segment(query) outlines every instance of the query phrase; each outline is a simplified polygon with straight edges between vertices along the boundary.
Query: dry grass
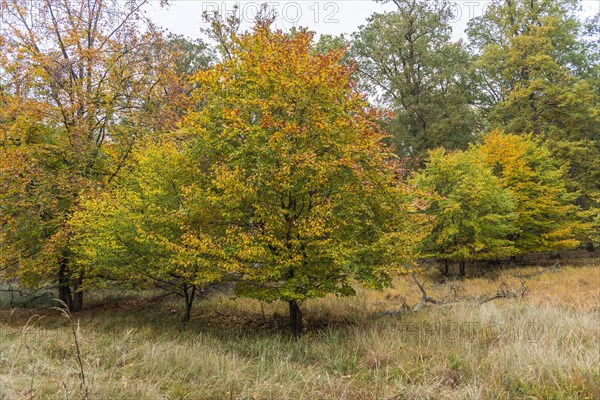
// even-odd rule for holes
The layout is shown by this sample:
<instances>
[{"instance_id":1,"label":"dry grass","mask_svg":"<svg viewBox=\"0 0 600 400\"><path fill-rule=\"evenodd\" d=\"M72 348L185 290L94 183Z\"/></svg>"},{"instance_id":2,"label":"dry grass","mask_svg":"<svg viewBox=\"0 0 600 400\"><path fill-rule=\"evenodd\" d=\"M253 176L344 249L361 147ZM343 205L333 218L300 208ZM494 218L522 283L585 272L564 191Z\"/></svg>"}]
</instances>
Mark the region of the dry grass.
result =
<instances>
[{"instance_id":1,"label":"dry grass","mask_svg":"<svg viewBox=\"0 0 600 400\"><path fill-rule=\"evenodd\" d=\"M476 300L498 291L503 283L509 288L516 289L520 288L522 281L528 290L526 295L525 302L533 305L553 305L584 310L594 310L600 306L600 261L592 262L587 267L525 267L492 271L484 274L480 277L472 277L465 281L455 278L443 279L437 271L431 271L420 278L428 281L427 289L430 296L439 299L445 299L449 301L464 300ZM414 284L409 276L405 276L396 283L395 288L384 292L383 297L405 297L408 303L413 304L418 301L420 293L414 290Z\"/></svg>"},{"instance_id":2,"label":"dry grass","mask_svg":"<svg viewBox=\"0 0 600 400\"><path fill-rule=\"evenodd\" d=\"M600 331L600 265L584 267L564 267L557 271L532 268L506 270L472 279L440 281L436 271L421 276L431 297L455 303L444 307L430 306L417 313L385 314L400 308L404 302L412 307L421 295L408 277L400 279L394 288L381 292L360 290L355 298L326 298L303 305L309 332L296 341L285 333L286 307L282 304L266 304L219 295L197 304L192 322L183 327L171 310L180 304L168 301L152 305L137 301L114 303L79 314L79 337L90 399L514 399L600 399ZM52 311L15 309L0 311L0 399L83 399L76 352L70 322ZM523 279L528 290L523 298L497 299L480 305L479 299L496 292L503 282L510 288L519 288Z\"/></svg>"}]
</instances>

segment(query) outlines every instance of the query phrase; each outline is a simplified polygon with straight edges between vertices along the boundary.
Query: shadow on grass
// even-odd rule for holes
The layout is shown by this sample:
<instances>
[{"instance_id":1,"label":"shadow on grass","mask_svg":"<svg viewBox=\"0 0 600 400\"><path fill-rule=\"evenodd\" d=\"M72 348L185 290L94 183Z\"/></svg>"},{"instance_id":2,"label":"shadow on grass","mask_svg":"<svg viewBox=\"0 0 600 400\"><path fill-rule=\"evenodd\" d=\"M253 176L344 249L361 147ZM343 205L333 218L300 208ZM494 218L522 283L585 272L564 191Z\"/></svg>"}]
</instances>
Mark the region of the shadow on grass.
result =
<instances>
[{"instance_id":1,"label":"shadow on grass","mask_svg":"<svg viewBox=\"0 0 600 400\"><path fill-rule=\"evenodd\" d=\"M185 322L180 321L181 309L180 299L175 296L156 295L142 298L137 298L127 295L122 297L112 297L101 301L89 302L82 312L74 314L74 318L79 320L83 328L90 327L104 333L132 329L144 329L158 336L168 333L184 332L188 334L198 333L209 334L216 337L233 338L279 335L283 337L290 336L288 316L286 312L286 304L271 304L266 312L252 312L234 307L215 307L210 298L195 303L191 321ZM0 324L8 327L19 328L25 325L32 316L44 317L38 322L38 329L53 329L67 325L59 313L44 302L37 307L10 307L0 308ZM304 311L305 335L318 335L331 330L342 332L351 330L365 321L362 317L357 318L351 315L337 315L313 313L309 309Z\"/></svg>"}]
</instances>

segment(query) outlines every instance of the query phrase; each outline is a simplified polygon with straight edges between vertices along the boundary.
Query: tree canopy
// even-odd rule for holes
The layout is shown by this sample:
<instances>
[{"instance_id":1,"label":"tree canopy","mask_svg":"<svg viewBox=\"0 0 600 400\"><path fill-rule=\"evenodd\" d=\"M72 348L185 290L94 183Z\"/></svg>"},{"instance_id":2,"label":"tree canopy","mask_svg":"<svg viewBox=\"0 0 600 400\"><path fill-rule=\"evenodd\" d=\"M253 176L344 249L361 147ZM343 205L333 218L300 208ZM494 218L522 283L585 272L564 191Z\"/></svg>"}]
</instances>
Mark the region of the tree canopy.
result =
<instances>
[{"instance_id":1,"label":"tree canopy","mask_svg":"<svg viewBox=\"0 0 600 400\"><path fill-rule=\"evenodd\" d=\"M583 241L592 250L597 243L600 218L600 109L598 15L580 21L576 0L496 0L468 24L469 43L452 40L452 6L445 0L394 0L394 11L373 14L351 37L320 35L298 27L285 32L272 29L277 17L266 5L259 9L253 28L244 31L239 6L226 16L207 12L207 42L166 33L147 20L143 11L149 0L123 2L0 0L2 27L0 31L0 280L34 288L52 287L71 312L82 309L84 291L96 286L113 285L178 292L185 300L184 320L189 320L194 296L207 285L227 283L238 296L289 303L292 332L302 332L302 303L314 297L352 295L359 284L378 289L391 284L395 275L417 268L420 259L460 262L463 275L465 263L576 247Z\"/></svg>"},{"instance_id":2,"label":"tree canopy","mask_svg":"<svg viewBox=\"0 0 600 400\"><path fill-rule=\"evenodd\" d=\"M567 170L566 166L553 161L550 150L538 140L528 136L505 134L495 131L486 136L479 149L487 165L492 168L504 188L510 189L517 203L515 224L517 231L511 236L518 254L547 251L577 246L586 229L582 212L573 202L576 195L567 191L565 177Z\"/></svg>"},{"instance_id":3,"label":"tree canopy","mask_svg":"<svg viewBox=\"0 0 600 400\"><path fill-rule=\"evenodd\" d=\"M417 257L413 244L421 230L408 187L400 181L398 161L382 142L385 136L376 123L380 116L357 90L350 67L341 62L344 50L333 50L324 54L311 51L312 34L302 30L290 35L271 31L268 25L258 25L252 34L241 35L231 58L195 77L199 87L194 97L203 108L187 117L182 128L183 133L191 138L196 159L206 164L211 183L206 194L214 203L229 228L223 244L232 271L241 277L235 288L238 294L269 301L284 300L289 302L294 330L299 331L299 302L331 293L345 295L353 293L352 283L354 279L375 287L389 284L394 273L401 272Z\"/></svg>"},{"instance_id":4,"label":"tree canopy","mask_svg":"<svg viewBox=\"0 0 600 400\"><path fill-rule=\"evenodd\" d=\"M464 275L464 262L482 259L497 259L515 254L514 244L508 237L515 232L515 201L513 193L502 186L492 170L474 150L447 153L443 148L431 152L425 168L415 176L415 184L420 188L429 192L433 198L426 212L436 219L431 233L423 242L423 256L445 260L458 261L461 265L461 275Z\"/></svg>"},{"instance_id":5,"label":"tree canopy","mask_svg":"<svg viewBox=\"0 0 600 400\"><path fill-rule=\"evenodd\" d=\"M374 14L353 36L351 54L358 66L358 72L371 96L377 97L394 111L395 117L385 125L390 135L390 142L401 157L409 156L417 165L422 164L427 155L427 151L441 146L450 149L463 149L475 139L476 125L476 115L470 106L471 96L468 77L470 58L462 42L452 42L450 21L453 17L450 4L445 1L395 0L397 11Z\"/></svg>"},{"instance_id":6,"label":"tree canopy","mask_svg":"<svg viewBox=\"0 0 600 400\"><path fill-rule=\"evenodd\" d=\"M25 283L37 284L52 279L58 282L60 299L74 310L81 309L83 272L75 267L69 243L71 236L68 220L76 208L80 194L100 187L107 187L122 170L139 138L146 133L155 132L175 123L179 117L178 108L185 83L171 66L173 53L165 51L163 35L149 23L144 30L140 24L141 8L147 1L134 1L121 5L100 1L82 2L77 8L71 1L33 2L18 0L1 0L3 32L0 42L1 83L6 94L7 107L14 115L4 135L6 157L1 161L2 182L9 186L0 195L4 205L1 216L3 226L2 245L6 250L10 269Z\"/></svg>"},{"instance_id":7,"label":"tree canopy","mask_svg":"<svg viewBox=\"0 0 600 400\"><path fill-rule=\"evenodd\" d=\"M480 104L487 117L486 124L489 130L497 129L520 134L533 134L549 142L554 157L569 163L569 185L572 191L580 191L579 205L594 206L593 198L600 188L600 168L597 161L600 157L600 99L594 77L597 77L597 58L593 41L582 39L582 23L576 18L577 1L546 1L506 0L492 4L483 16L473 19L469 25L468 34L478 54L474 66L480 87Z\"/></svg>"}]
</instances>

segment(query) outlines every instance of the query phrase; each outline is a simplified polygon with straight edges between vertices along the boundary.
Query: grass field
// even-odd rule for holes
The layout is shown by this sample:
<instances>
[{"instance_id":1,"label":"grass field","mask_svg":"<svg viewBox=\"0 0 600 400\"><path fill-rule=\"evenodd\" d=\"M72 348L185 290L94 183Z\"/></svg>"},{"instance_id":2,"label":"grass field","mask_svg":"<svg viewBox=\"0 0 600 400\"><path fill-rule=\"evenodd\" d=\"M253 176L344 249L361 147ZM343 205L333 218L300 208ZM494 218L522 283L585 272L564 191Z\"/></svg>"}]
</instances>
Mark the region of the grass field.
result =
<instances>
[{"instance_id":1,"label":"grass field","mask_svg":"<svg viewBox=\"0 0 600 400\"><path fill-rule=\"evenodd\" d=\"M192 321L184 326L178 320L179 302L173 299L155 302L130 296L116 301L113 293L97 292L89 309L73 317L72 323L56 310L6 308L0 311L0 399L83 399L87 390L89 399L600 399L600 263L592 261L585 266L552 268L532 267L497 271L466 280L442 279L435 270L419 276L430 296L446 304L430 305L414 313L409 309L417 303L421 294L409 275L398 280L393 288L380 292L360 290L355 298L325 298L303 304L307 333L297 340L286 333L286 304L263 304L219 293L196 303ZM72 330L75 329L81 354L80 364ZM85 373L85 386L81 382L80 367Z\"/></svg>"}]
</instances>

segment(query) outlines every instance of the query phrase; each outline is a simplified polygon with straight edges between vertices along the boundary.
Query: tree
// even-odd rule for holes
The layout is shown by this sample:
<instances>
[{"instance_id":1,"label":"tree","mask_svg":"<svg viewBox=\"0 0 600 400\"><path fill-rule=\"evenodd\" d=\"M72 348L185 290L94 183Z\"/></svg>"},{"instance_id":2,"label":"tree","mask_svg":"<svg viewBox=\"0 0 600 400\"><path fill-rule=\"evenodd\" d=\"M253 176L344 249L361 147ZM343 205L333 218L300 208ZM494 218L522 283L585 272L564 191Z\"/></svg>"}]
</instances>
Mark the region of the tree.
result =
<instances>
[{"instance_id":1,"label":"tree","mask_svg":"<svg viewBox=\"0 0 600 400\"><path fill-rule=\"evenodd\" d=\"M577 52L578 58L576 62L577 67L575 71L576 75L580 78L585 79L596 88L596 94L600 96L600 9L596 14L587 18L581 24L581 31L577 39L580 50Z\"/></svg>"},{"instance_id":2,"label":"tree","mask_svg":"<svg viewBox=\"0 0 600 400\"><path fill-rule=\"evenodd\" d=\"M204 21L209 23L209 28L201 29L205 34L216 43L216 47L221 59L231 59L239 46L239 37L241 33L242 17L239 7L239 3L233 4L233 11L224 16L218 11L203 11L203 17ZM268 3L263 3L259 8L257 13L254 18L255 24L270 24L274 22L277 16L275 9L270 9ZM295 29L295 28L292 28L292 35Z\"/></svg>"},{"instance_id":3,"label":"tree","mask_svg":"<svg viewBox=\"0 0 600 400\"><path fill-rule=\"evenodd\" d=\"M2 202L2 245L6 257L3 261L22 282L31 285L51 281L57 282L59 298L74 312L82 308L84 271L74 265L70 242L71 234L68 222L82 192L109 185L122 170L139 137L162 127L166 120L173 122L178 116L168 105L177 105L181 91L171 65L170 52L154 52L162 35L150 26L142 33L139 19L145 0L117 4L100 0L83 1L76 4L68 0L33 2L21 0L0 0L3 15L0 54L1 84L10 97L15 120L23 123L11 124L11 128L3 133L6 143L0 171L4 189L0 195Z\"/></svg>"},{"instance_id":4,"label":"tree","mask_svg":"<svg viewBox=\"0 0 600 400\"><path fill-rule=\"evenodd\" d=\"M503 187L510 190L516 202L515 232L509 236L514 243L517 254L550 251L577 246L582 235L589 227L583 223L583 215L580 209L571 202L577 195L568 192L565 184L566 166L557 165L549 149L530 135L503 134L495 131L485 136L483 143L478 148L485 162L495 173L500 180Z\"/></svg>"},{"instance_id":5,"label":"tree","mask_svg":"<svg viewBox=\"0 0 600 400\"><path fill-rule=\"evenodd\" d=\"M366 26L362 26L353 37L351 53L358 65L359 75L372 96L378 97L396 113L396 117L386 128L391 135L390 141L399 156L408 156L419 165L423 162L428 150L443 147L450 149L466 148L475 138L477 118L469 104L471 98L468 75L470 58L461 41L452 43L450 38L452 13L449 3L445 1L396 0L397 11L387 13L375 14L369 18Z\"/></svg>"},{"instance_id":6,"label":"tree","mask_svg":"<svg viewBox=\"0 0 600 400\"><path fill-rule=\"evenodd\" d=\"M47 149L52 147L57 134L41 122L46 112L45 104L33 100L17 102L12 94L1 91L0 96L0 147L2 157L0 161L0 241L1 250L0 269L3 281L13 279L23 260L33 260L31 255L38 254L43 257L36 257L37 263L30 263L29 267L36 270L43 267L45 250L41 245L45 233L52 230L57 220L52 221L48 215L56 215L63 202L53 196L53 188L64 183L50 178L42 172L47 168L57 166L57 160ZM27 284L26 276L22 283Z\"/></svg>"},{"instance_id":7,"label":"tree","mask_svg":"<svg viewBox=\"0 0 600 400\"><path fill-rule=\"evenodd\" d=\"M485 164L479 154L473 150L465 151L446 152L443 148L431 152L423 170L415 175L414 180L417 187L430 193L432 199L425 212L434 217L434 225L432 231L422 243L423 255L447 261L456 261L460 263L460 275L465 276L465 261L494 259L512 255L515 250L509 236L515 229L513 222L514 218L515 202L510 190L503 188L499 179L495 177L490 167Z\"/></svg>"},{"instance_id":8,"label":"tree","mask_svg":"<svg viewBox=\"0 0 600 400\"><path fill-rule=\"evenodd\" d=\"M87 196L82 200L82 207L69 222L74 232L72 241L78 262L87 272L90 284L96 278L107 278L138 288L157 286L180 294L185 303L182 320L189 321L196 291L204 286L221 279L224 270L220 264L223 256L217 242L213 239L207 227L217 213L203 198L191 198L185 194L189 188L201 183L204 175L190 158L185 146L163 138L160 142L148 141L133 154L127 173L121 177L111 190Z\"/></svg>"},{"instance_id":9,"label":"tree","mask_svg":"<svg viewBox=\"0 0 600 400\"><path fill-rule=\"evenodd\" d=\"M184 36L170 33L166 39L167 45L171 48L170 52L174 53L174 59L177 71L179 76L190 77L200 70L207 68L215 62L216 56L213 49L208 46L205 42L200 39L191 39Z\"/></svg>"},{"instance_id":10,"label":"tree","mask_svg":"<svg viewBox=\"0 0 600 400\"><path fill-rule=\"evenodd\" d=\"M301 304L304 300L329 294L348 295L355 293L352 284L355 280L373 287L389 285L394 274L406 271L416 257L415 241L422 236L423 227L408 189L399 179L398 162L382 143L385 135L376 127L380 116L356 89L352 68L341 62L344 50L316 53L311 48L312 35L303 29L291 35L271 31L269 23L258 23L253 33L234 37L237 45L230 56L212 69L196 75L197 90L195 98L201 109L190 114L183 124L181 134L191 141L195 160L205 166L210 186L194 188L198 198L210 199L227 229L222 241L229 271L237 277L236 294L266 301L284 300L289 304L291 331L297 335L302 331Z\"/></svg>"},{"instance_id":11,"label":"tree","mask_svg":"<svg viewBox=\"0 0 600 400\"><path fill-rule=\"evenodd\" d=\"M549 142L555 157L569 162L570 190L580 192L579 204L586 207L594 206L593 198L600 188L600 168L596 160L600 157L600 99L594 79L598 77L594 67L594 48L589 41L581 40L581 24L576 17L577 2L573 1L525 0L505 0L490 5L484 15L470 22L468 33L478 55L474 65L478 76L481 96L479 104L487 117L488 130L496 129L521 134L531 133Z\"/></svg>"},{"instance_id":12,"label":"tree","mask_svg":"<svg viewBox=\"0 0 600 400\"><path fill-rule=\"evenodd\" d=\"M315 42L313 51L319 53L325 54L333 50L340 50L344 49L350 45L348 41L343 34L336 36L331 35L327 34L321 34L316 42Z\"/></svg>"}]
</instances>

